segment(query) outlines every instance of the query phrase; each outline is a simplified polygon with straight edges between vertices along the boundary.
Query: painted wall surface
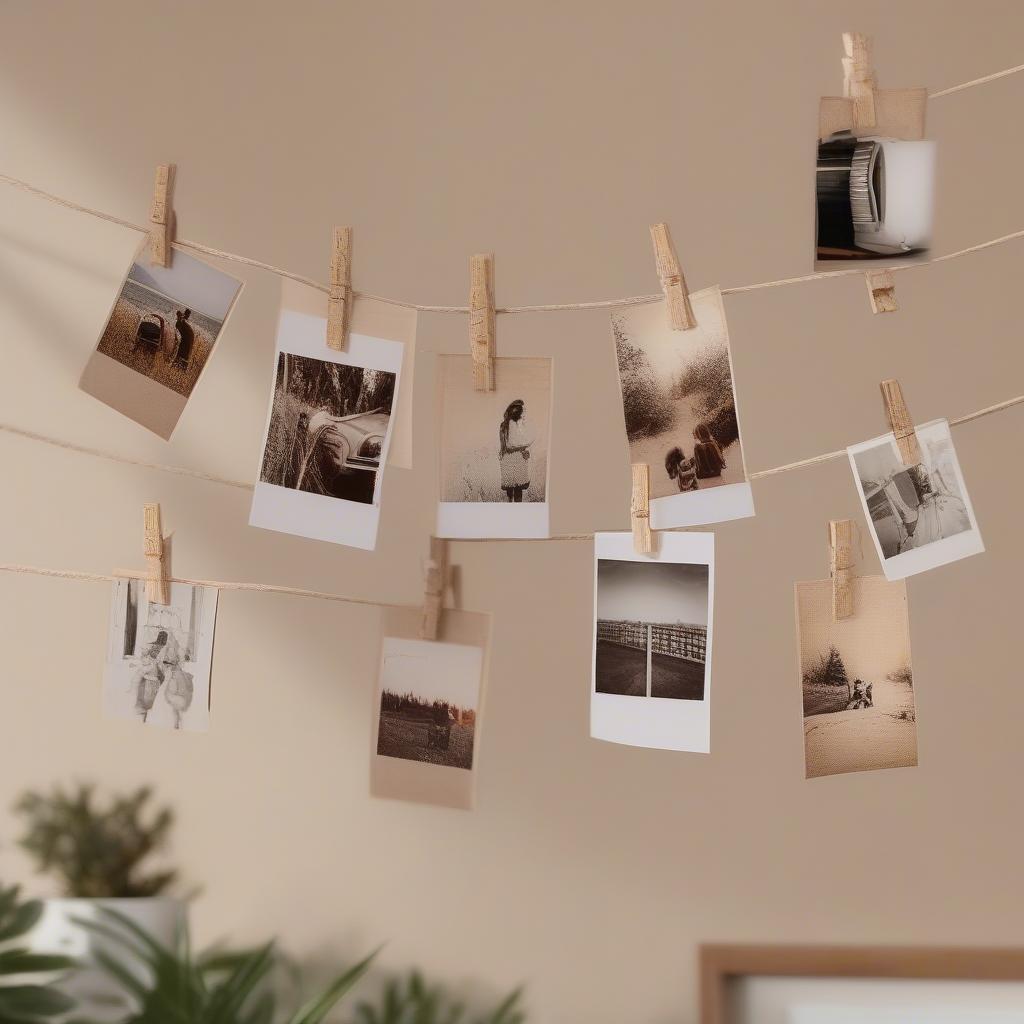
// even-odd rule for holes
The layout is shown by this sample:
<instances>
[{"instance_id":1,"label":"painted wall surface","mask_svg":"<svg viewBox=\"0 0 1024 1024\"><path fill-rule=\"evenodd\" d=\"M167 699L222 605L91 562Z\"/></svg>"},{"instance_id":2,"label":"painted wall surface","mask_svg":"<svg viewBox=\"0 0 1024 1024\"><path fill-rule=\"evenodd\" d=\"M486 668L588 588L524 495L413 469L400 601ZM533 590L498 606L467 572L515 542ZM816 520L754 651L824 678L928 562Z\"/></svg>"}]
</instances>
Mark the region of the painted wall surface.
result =
<instances>
[{"instance_id":1,"label":"painted wall surface","mask_svg":"<svg viewBox=\"0 0 1024 1024\"><path fill-rule=\"evenodd\" d=\"M108 587L0 572L0 875L49 892L16 848L11 803L23 788L82 778L120 787L152 782L180 813L172 856L202 893L192 909L199 940L278 936L295 953L325 962L387 942L381 965L422 967L486 997L525 981L538 1024L694 1021L697 1010L695 948L703 941L1019 943L1024 900L1019 861L1024 688L1020 687L1021 407L953 432L988 552L909 581L921 767L805 782L792 582L826 575L825 520L861 514L846 458L755 482L756 517L717 527L712 754L684 755L592 742L588 737L593 556L588 542L452 544L459 605L496 615L479 759L478 809L469 813L374 800L367 796L379 614L373 609L251 593L223 593L217 629L211 731L160 735L99 717ZM155 165L176 161L179 234L326 281L333 224L353 224L355 287L435 305L467 302L469 254L495 251L499 305L583 301L657 291L648 224L670 223L691 289L805 275L812 265L814 150L818 96L841 91L841 31L873 33L879 83L940 89L1022 62L1024 8L1012 0L951 4L865 0L855 8L804 2L467 3L6 0L0 8L0 171L139 223L146 220ZM955 416L1024 392L1019 306L1021 241L897 277L898 314L872 317L862 279L839 279L725 297L748 467L754 471L840 448L884 431L878 380L897 376L918 421ZM375 554L248 528L248 491L73 454L1 432L0 562L105 572L142 563L141 503L160 500L178 573L212 579L260 581L415 603L434 510L433 353L468 351L464 317L420 315L415 469L390 473ZM170 444L75 389L139 239L131 232L0 187L0 421L139 459L250 479L257 473L273 360L279 282L262 271L233 267L247 287ZM630 476L607 311L499 317L500 353L554 356L552 530L560 533L628 527ZM927 120L940 149L936 254L1024 228L1022 74L934 101Z\"/></svg>"}]
</instances>

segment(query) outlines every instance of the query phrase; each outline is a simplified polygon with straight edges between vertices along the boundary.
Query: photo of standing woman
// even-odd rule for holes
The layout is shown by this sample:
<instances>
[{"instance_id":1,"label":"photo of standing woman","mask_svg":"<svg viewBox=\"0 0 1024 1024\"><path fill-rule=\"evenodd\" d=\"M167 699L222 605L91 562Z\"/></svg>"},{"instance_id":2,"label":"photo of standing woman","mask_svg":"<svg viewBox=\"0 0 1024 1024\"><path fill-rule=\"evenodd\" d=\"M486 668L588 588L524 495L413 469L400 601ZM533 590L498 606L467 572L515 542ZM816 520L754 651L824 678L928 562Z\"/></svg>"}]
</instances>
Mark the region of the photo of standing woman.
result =
<instances>
[{"instance_id":1,"label":"photo of standing woman","mask_svg":"<svg viewBox=\"0 0 1024 1024\"><path fill-rule=\"evenodd\" d=\"M548 536L548 450L551 415L552 361L546 358L502 357L496 363L496 390L488 392L474 390L470 356L440 356L438 364L438 400L440 427L440 499L438 515L438 537L539 537Z\"/></svg>"}]
</instances>

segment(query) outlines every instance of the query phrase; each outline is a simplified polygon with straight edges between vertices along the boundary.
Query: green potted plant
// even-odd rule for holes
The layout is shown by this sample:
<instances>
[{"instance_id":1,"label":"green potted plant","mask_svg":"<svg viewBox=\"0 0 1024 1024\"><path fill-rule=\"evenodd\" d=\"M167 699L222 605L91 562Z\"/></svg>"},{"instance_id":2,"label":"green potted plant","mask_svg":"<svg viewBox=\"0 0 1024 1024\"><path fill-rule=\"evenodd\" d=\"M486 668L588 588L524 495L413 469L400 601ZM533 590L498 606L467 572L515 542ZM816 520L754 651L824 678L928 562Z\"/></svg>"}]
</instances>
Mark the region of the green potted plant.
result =
<instances>
[{"instance_id":1,"label":"green potted plant","mask_svg":"<svg viewBox=\"0 0 1024 1024\"><path fill-rule=\"evenodd\" d=\"M74 961L65 956L34 953L25 945L28 936L43 914L43 904L39 901L21 901L19 887L5 887L0 883L0 1021L21 1024L43 1024L70 1010L74 1004L72 999L51 986L55 972L65 972L74 966Z\"/></svg>"},{"instance_id":2,"label":"green potted plant","mask_svg":"<svg viewBox=\"0 0 1024 1024\"><path fill-rule=\"evenodd\" d=\"M356 1006L356 1024L472 1024L522 1024L526 1017L520 1006L521 990L517 989L508 995L498 1006L482 1015L468 1017L465 1005L453 1000L439 987L427 984L420 972L413 970L404 977L390 979L385 985L376 1003L364 1001Z\"/></svg>"},{"instance_id":3,"label":"green potted plant","mask_svg":"<svg viewBox=\"0 0 1024 1024\"><path fill-rule=\"evenodd\" d=\"M282 964L273 943L242 951L211 950L203 953L193 953L186 924L180 924L173 942L166 945L116 909L103 908L94 920L83 922L82 927L105 940L105 947L97 954L100 967L110 976L121 998L115 1016L104 1016L101 1021L115 1020L122 1024L277 1024L282 1018L271 975ZM372 954L334 977L323 990L294 1009L282 1012L285 1024L319 1024L366 972L376 954ZM101 1024L95 1017L76 1018L75 1024ZM134 968L143 965L141 976Z\"/></svg>"},{"instance_id":4,"label":"green potted plant","mask_svg":"<svg viewBox=\"0 0 1024 1024\"><path fill-rule=\"evenodd\" d=\"M81 921L96 920L103 907L115 909L166 944L173 942L184 914L183 903L166 895L177 876L173 870L152 870L146 863L165 846L174 818L169 808L151 808L152 791L146 786L127 794L100 799L91 785L81 784L67 790L59 786L48 792L26 792L14 807L26 824L18 845L34 860L37 870L57 880L61 896L46 901L44 911L31 936L31 949L40 954L59 954L76 958L85 966L59 983L59 987L91 1012L99 1015L112 987L105 974L97 970L97 954L104 951L104 938L82 926Z\"/></svg>"}]
</instances>

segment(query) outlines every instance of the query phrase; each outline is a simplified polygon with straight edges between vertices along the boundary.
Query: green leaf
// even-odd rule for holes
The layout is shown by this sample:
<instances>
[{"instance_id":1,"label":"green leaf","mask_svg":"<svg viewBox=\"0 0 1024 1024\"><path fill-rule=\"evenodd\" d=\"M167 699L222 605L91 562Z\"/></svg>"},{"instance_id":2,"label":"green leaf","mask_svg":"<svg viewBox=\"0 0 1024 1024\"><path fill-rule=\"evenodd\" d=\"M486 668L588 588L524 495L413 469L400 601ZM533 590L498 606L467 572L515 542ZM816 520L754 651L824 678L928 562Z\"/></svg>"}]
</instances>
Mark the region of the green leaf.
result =
<instances>
[{"instance_id":1,"label":"green leaf","mask_svg":"<svg viewBox=\"0 0 1024 1024\"><path fill-rule=\"evenodd\" d=\"M13 911L8 913L6 922L0 928L0 942L5 942L25 934L34 927L42 915L43 911L43 904L39 901L30 901L14 907ZM17 889L15 889L15 897L17 894Z\"/></svg>"},{"instance_id":2,"label":"green leaf","mask_svg":"<svg viewBox=\"0 0 1024 1024\"><path fill-rule=\"evenodd\" d=\"M34 985L0 987L0 1021L36 1016L40 1017L53 1016L73 1009L74 1002L70 997L52 988Z\"/></svg>"},{"instance_id":3,"label":"green leaf","mask_svg":"<svg viewBox=\"0 0 1024 1024\"><path fill-rule=\"evenodd\" d=\"M289 1024L320 1024L331 1010L363 976L379 952L378 949L344 973L335 978L322 994L303 1005L289 1020Z\"/></svg>"},{"instance_id":4,"label":"green leaf","mask_svg":"<svg viewBox=\"0 0 1024 1024\"><path fill-rule=\"evenodd\" d=\"M71 958L59 955L35 954L23 949L11 949L0 953L0 976L6 975L23 974L38 972L51 972L67 970L77 963Z\"/></svg>"}]
</instances>

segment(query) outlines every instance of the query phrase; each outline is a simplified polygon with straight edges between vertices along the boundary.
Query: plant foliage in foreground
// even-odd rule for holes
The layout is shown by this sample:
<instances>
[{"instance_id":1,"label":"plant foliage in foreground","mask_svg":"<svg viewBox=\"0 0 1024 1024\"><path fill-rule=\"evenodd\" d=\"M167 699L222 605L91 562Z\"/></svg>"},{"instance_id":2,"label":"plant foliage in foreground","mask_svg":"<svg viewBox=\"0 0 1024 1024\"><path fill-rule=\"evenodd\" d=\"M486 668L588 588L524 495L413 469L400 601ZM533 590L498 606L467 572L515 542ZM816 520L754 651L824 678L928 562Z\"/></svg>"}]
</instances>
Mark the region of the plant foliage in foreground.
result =
<instances>
[{"instance_id":1,"label":"plant foliage in foreground","mask_svg":"<svg viewBox=\"0 0 1024 1024\"><path fill-rule=\"evenodd\" d=\"M246 951L193 953L185 927L181 929L174 949L166 948L130 919L111 908L102 908L101 920L77 922L123 952L122 958L100 949L94 954L98 963L121 987L131 1006L122 1024L272 1024L279 1019L276 1001L268 978L278 959L272 942ZM322 992L285 1017L288 1024L319 1024L366 972L376 952L336 977ZM141 963L149 977L141 980L136 972ZM93 1021L77 1020L71 1024L99 1024Z\"/></svg>"},{"instance_id":2,"label":"plant foliage in foreground","mask_svg":"<svg viewBox=\"0 0 1024 1024\"><path fill-rule=\"evenodd\" d=\"M521 991L517 989L504 999L498 1007L481 1017L467 1018L463 1004L451 1001L439 988L428 986L418 971L413 971L404 979L395 979L387 982L377 1006L364 1002L356 1007L356 1024L522 1024L526 1017L520 1008Z\"/></svg>"},{"instance_id":3,"label":"plant foliage in foreground","mask_svg":"<svg viewBox=\"0 0 1024 1024\"><path fill-rule=\"evenodd\" d=\"M20 942L37 923L43 911L43 904L38 901L20 902L20 891L17 886L6 888L0 883L0 1020L6 1024L39 1024L73 1008L73 1000L45 984L39 975L43 975L47 981L54 972L66 970L74 966L74 962L64 956L33 954Z\"/></svg>"}]
</instances>

